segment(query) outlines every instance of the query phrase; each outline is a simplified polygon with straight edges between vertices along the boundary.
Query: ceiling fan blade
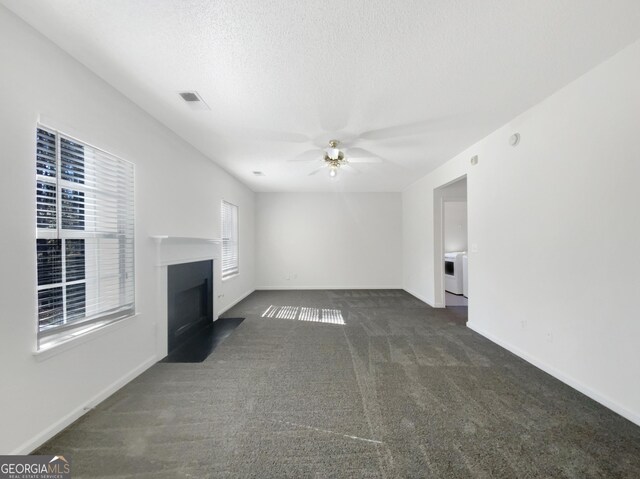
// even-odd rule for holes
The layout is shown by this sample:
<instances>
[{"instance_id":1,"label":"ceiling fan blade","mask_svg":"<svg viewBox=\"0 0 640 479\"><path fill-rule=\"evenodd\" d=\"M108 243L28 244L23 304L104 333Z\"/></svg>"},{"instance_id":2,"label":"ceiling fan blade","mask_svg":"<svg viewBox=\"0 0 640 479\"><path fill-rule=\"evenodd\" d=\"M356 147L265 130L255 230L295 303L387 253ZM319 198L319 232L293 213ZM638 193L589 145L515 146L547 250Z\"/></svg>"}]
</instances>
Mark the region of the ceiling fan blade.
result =
<instances>
[{"instance_id":1,"label":"ceiling fan blade","mask_svg":"<svg viewBox=\"0 0 640 479\"><path fill-rule=\"evenodd\" d=\"M341 167L345 169L345 171L349 171L351 173L360 174L361 172L360 170L356 168L349 164L345 164L347 165L343 165L343 167Z\"/></svg>"},{"instance_id":2,"label":"ceiling fan blade","mask_svg":"<svg viewBox=\"0 0 640 479\"><path fill-rule=\"evenodd\" d=\"M349 158L362 158L377 157L377 155L365 149L357 147L351 147L345 149L345 155Z\"/></svg>"},{"instance_id":3,"label":"ceiling fan blade","mask_svg":"<svg viewBox=\"0 0 640 479\"><path fill-rule=\"evenodd\" d=\"M326 167L324 166L321 167L316 169L309 173L308 176L311 176L316 174L321 171L326 169Z\"/></svg>"},{"instance_id":4,"label":"ceiling fan blade","mask_svg":"<svg viewBox=\"0 0 640 479\"><path fill-rule=\"evenodd\" d=\"M367 158L364 157L360 158L350 158L347 160L351 163L381 163L385 161L382 158L378 157L369 157Z\"/></svg>"},{"instance_id":5,"label":"ceiling fan blade","mask_svg":"<svg viewBox=\"0 0 640 479\"><path fill-rule=\"evenodd\" d=\"M365 149L356 147L346 149L346 154L347 158L350 163L381 163L385 160L373 153Z\"/></svg>"},{"instance_id":6,"label":"ceiling fan blade","mask_svg":"<svg viewBox=\"0 0 640 479\"><path fill-rule=\"evenodd\" d=\"M309 161L318 160L322 159L322 150L318 149L311 149L313 150L308 150L295 156L293 159L286 160L290 162L303 161Z\"/></svg>"},{"instance_id":7,"label":"ceiling fan blade","mask_svg":"<svg viewBox=\"0 0 640 479\"><path fill-rule=\"evenodd\" d=\"M381 140L404 136L417 135L426 133L432 130L436 122L433 118L428 120L420 121L416 122L367 131L360 134L360 138L372 140Z\"/></svg>"},{"instance_id":8,"label":"ceiling fan blade","mask_svg":"<svg viewBox=\"0 0 640 479\"><path fill-rule=\"evenodd\" d=\"M231 136L246 141L271 142L296 143L307 143L310 139L308 136L301 133L293 132L287 132L267 130L255 128L239 128L232 130Z\"/></svg>"},{"instance_id":9,"label":"ceiling fan blade","mask_svg":"<svg viewBox=\"0 0 640 479\"><path fill-rule=\"evenodd\" d=\"M351 100L350 99L354 96L350 93L333 91L331 95L324 97L322 103L319 104L318 113L319 124L323 131L329 133L336 133L346 128L349 122L349 116Z\"/></svg>"}]
</instances>

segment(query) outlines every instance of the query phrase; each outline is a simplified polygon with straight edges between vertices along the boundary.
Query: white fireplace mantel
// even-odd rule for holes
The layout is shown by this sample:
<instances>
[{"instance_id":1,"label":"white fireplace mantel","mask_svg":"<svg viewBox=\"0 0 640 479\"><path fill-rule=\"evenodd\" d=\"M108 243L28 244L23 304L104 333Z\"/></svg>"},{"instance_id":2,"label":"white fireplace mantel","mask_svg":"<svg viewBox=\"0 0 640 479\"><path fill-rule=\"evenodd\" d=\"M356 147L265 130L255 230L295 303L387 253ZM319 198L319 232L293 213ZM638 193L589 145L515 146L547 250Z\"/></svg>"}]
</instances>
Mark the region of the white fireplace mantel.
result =
<instances>
[{"instance_id":1,"label":"white fireplace mantel","mask_svg":"<svg viewBox=\"0 0 640 479\"><path fill-rule=\"evenodd\" d=\"M155 241L157 257L156 262L157 266L167 266L167 265L211 259L217 259L219 256L219 247L218 245L222 243L222 239L218 238L193 237L183 236L156 235L151 235L151 238Z\"/></svg>"}]
</instances>

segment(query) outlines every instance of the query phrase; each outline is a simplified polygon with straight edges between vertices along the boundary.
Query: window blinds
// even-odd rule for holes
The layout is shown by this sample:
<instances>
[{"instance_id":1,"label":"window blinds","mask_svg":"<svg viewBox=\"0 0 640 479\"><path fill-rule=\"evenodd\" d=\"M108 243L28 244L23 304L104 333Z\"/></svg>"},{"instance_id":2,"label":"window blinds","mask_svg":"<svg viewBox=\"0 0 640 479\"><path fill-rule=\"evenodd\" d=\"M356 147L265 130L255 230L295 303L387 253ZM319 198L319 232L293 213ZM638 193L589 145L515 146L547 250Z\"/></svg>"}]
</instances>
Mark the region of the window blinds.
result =
<instances>
[{"instance_id":1,"label":"window blinds","mask_svg":"<svg viewBox=\"0 0 640 479\"><path fill-rule=\"evenodd\" d=\"M134 168L132 164L82 142L40 126L37 130L36 168L36 241L39 338L90 322L112 319L132 314L134 310Z\"/></svg>"},{"instance_id":2,"label":"window blinds","mask_svg":"<svg viewBox=\"0 0 640 479\"><path fill-rule=\"evenodd\" d=\"M238 207L226 201L222 201L221 213L222 223L222 278L225 279L239 272L238 243Z\"/></svg>"}]
</instances>

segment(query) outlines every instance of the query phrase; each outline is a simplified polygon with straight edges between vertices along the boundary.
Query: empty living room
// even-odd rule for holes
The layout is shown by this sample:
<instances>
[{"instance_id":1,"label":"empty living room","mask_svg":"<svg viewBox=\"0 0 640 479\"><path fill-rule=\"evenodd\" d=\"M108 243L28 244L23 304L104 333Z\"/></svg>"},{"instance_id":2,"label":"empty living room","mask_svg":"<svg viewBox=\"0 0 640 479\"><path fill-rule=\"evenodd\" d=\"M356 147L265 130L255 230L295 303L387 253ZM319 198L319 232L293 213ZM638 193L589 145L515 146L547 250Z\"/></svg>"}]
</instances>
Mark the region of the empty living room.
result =
<instances>
[{"instance_id":1,"label":"empty living room","mask_svg":"<svg viewBox=\"0 0 640 479\"><path fill-rule=\"evenodd\" d=\"M169 479L242 478L640 478L640 306L640 58L640 2L636 0L371 0L0 0L0 143L4 175L0 198L4 234L0 251L0 479L128 478Z\"/></svg>"}]
</instances>

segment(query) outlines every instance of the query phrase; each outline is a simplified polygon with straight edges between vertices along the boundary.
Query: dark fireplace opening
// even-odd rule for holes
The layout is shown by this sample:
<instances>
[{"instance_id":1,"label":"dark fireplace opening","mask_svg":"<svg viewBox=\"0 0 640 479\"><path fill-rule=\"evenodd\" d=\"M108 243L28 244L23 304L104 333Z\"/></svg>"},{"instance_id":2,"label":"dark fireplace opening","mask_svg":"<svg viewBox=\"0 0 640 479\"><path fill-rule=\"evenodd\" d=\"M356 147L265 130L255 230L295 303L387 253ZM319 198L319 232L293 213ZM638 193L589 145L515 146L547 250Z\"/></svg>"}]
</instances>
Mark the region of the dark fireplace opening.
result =
<instances>
[{"instance_id":1,"label":"dark fireplace opening","mask_svg":"<svg viewBox=\"0 0 640 479\"><path fill-rule=\"evenodd\" d=\"M203 329L211 325L213 321L213 260L198 262L168 265L168 352L172 351Z\"/></svg>"}]
</instances>

